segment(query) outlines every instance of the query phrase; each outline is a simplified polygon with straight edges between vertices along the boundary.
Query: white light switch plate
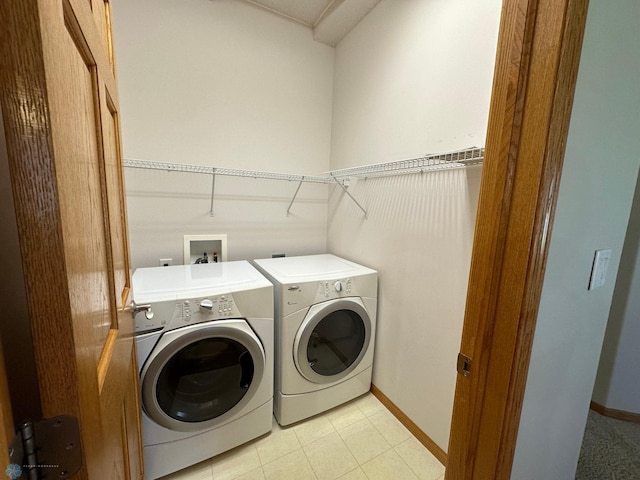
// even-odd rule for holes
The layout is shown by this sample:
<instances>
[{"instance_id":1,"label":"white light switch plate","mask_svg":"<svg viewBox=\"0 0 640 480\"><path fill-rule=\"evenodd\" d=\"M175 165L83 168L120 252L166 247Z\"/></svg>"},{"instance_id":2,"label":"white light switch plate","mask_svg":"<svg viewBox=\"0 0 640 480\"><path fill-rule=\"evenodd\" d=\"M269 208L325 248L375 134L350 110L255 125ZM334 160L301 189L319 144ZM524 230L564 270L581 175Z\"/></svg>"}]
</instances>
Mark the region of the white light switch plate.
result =
<instances>
[{"instance_id":1,"label":"white light switch plate","mask_svg":"<svg viewBox=\"0 0 640 480\"><path fill-rule=\"evenodd\" d=\"M595 253L592 269L590 281L588 289L593 290L601 287L605 284L608 266L611 255L611 249L607 249L603 250L597 250Z\"/></svg>"}]
</instances>

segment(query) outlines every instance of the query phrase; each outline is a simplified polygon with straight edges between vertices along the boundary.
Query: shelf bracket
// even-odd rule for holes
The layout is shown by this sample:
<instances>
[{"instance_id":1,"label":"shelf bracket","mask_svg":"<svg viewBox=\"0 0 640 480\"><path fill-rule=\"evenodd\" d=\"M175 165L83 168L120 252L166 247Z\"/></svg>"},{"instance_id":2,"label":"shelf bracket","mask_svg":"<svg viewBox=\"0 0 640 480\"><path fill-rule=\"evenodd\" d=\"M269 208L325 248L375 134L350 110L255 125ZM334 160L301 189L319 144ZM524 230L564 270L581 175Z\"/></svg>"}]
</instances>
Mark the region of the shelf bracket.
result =
<instances>
[{"instance_id":1,"label":"shelf bracket","mask_svg":"<svg viewBox=\"0 0 640 480\"><path fill-rule=\"evenodd\" d=\"M290 210L297 196L302 184L304 181L304 176L303 176L298 185L296 189L292 199L288 207L286 212L286 216L289 216L290 214Z\"/></svg>"},{"instance_id":2,"label":"shelf bracket","mask_svg":"<svg viewBox=\"0 0 640 480\"><path fill-rule=\"evenodd\" d=\"M210 218L215 216L214 207L214 201L215 183L216 177L215 168L212 173L212 182L211 191L210 210L209 214Z\"/></svg>"},{"instance_id":3,"label":"shelf bracket","mask_svg":"<svg viewBox=\"0 0 640 480\"><path fill-rule=\"evenodd\" d=\"M363 211L365 219L367 218L367 212L364 207L362 207L358 201L349 193L347 189L336 177L332 177L333 179L336 183L355 203L359 208Z\"/></svg>"}]
</instances>

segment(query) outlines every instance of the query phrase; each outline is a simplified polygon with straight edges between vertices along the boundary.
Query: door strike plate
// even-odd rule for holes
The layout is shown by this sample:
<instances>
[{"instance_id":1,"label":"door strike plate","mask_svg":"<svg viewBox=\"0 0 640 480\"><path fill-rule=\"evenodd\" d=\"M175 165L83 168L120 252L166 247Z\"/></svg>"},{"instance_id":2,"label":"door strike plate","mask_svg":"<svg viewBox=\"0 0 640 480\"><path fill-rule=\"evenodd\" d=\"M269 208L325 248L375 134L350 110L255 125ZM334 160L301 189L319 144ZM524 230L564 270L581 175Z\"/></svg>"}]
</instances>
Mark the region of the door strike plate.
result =
<instances>
[{"instance_id":1,"label":"door strike plate","mask_svg":"<svg viewBox=\"0 0 640 480\"><path fill-rule=\"evenodd\" d=\"M470 369L472 362L471 358L459 352L457 362L457 371L464 376L467 377L471 374Z\"/></svg>"}]
</instances>

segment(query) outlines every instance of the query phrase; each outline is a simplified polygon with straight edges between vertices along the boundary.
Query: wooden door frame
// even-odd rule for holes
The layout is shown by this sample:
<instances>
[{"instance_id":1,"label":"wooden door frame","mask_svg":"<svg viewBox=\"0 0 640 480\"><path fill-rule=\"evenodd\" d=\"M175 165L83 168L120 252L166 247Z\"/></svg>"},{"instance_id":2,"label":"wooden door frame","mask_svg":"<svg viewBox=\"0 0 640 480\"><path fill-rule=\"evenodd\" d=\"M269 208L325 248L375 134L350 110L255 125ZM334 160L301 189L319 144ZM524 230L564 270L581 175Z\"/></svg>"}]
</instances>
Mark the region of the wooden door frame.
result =
<instances>
[{"instance_id":1,"label":"wooden door frame","mask_svg":"<svg viewBox=\"0 0 640 480\"><path fill-rule=\"evenodd\" d=\"M461 347L461 352L472 359L469 376L458 375L455 397L446 475L447 480L471 479L494 480L510 478L550 238L558 193L589 0L504 0L501 18L484 162Z\"/></svg>"}]
</instances>

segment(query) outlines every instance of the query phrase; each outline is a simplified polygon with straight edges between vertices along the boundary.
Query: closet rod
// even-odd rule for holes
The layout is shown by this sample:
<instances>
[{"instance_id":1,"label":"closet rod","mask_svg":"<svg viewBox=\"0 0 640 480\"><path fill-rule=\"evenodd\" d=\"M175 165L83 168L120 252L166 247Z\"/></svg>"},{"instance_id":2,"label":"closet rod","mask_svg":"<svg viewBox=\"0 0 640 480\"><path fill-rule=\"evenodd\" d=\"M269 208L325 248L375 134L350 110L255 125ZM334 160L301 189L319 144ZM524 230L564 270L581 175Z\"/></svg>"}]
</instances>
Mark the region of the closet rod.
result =
<instances>
[{"instance_id":1,"label":"closet rod","mask_svg":"<svg viewBox=\"0 0 640 480\"><path fill-rule=\"evenodd\" d=\"M334 182L331 178L324 176L314 176L269 172L245 170L186 164L178 164L154 161L124 158L123 165L130 168L148 169L202 174L210 174L264 179L294 181L312 183L321 183L328 184Z\"/></svg>"},{"instance_id":2,"label":"closet rod","mask_svg":"<svg viewBox=\"0 0 640 480\"><path fill-rule=\"evenodd\" d=\"M469 148L446 153L436 154L428 154L422 157L362 166L348 168L327 172L332 177L375 177L424 172L441 169L456 168L482 163L484 156L484 148L471 147Z\"/></svg>"}]
</instances>

